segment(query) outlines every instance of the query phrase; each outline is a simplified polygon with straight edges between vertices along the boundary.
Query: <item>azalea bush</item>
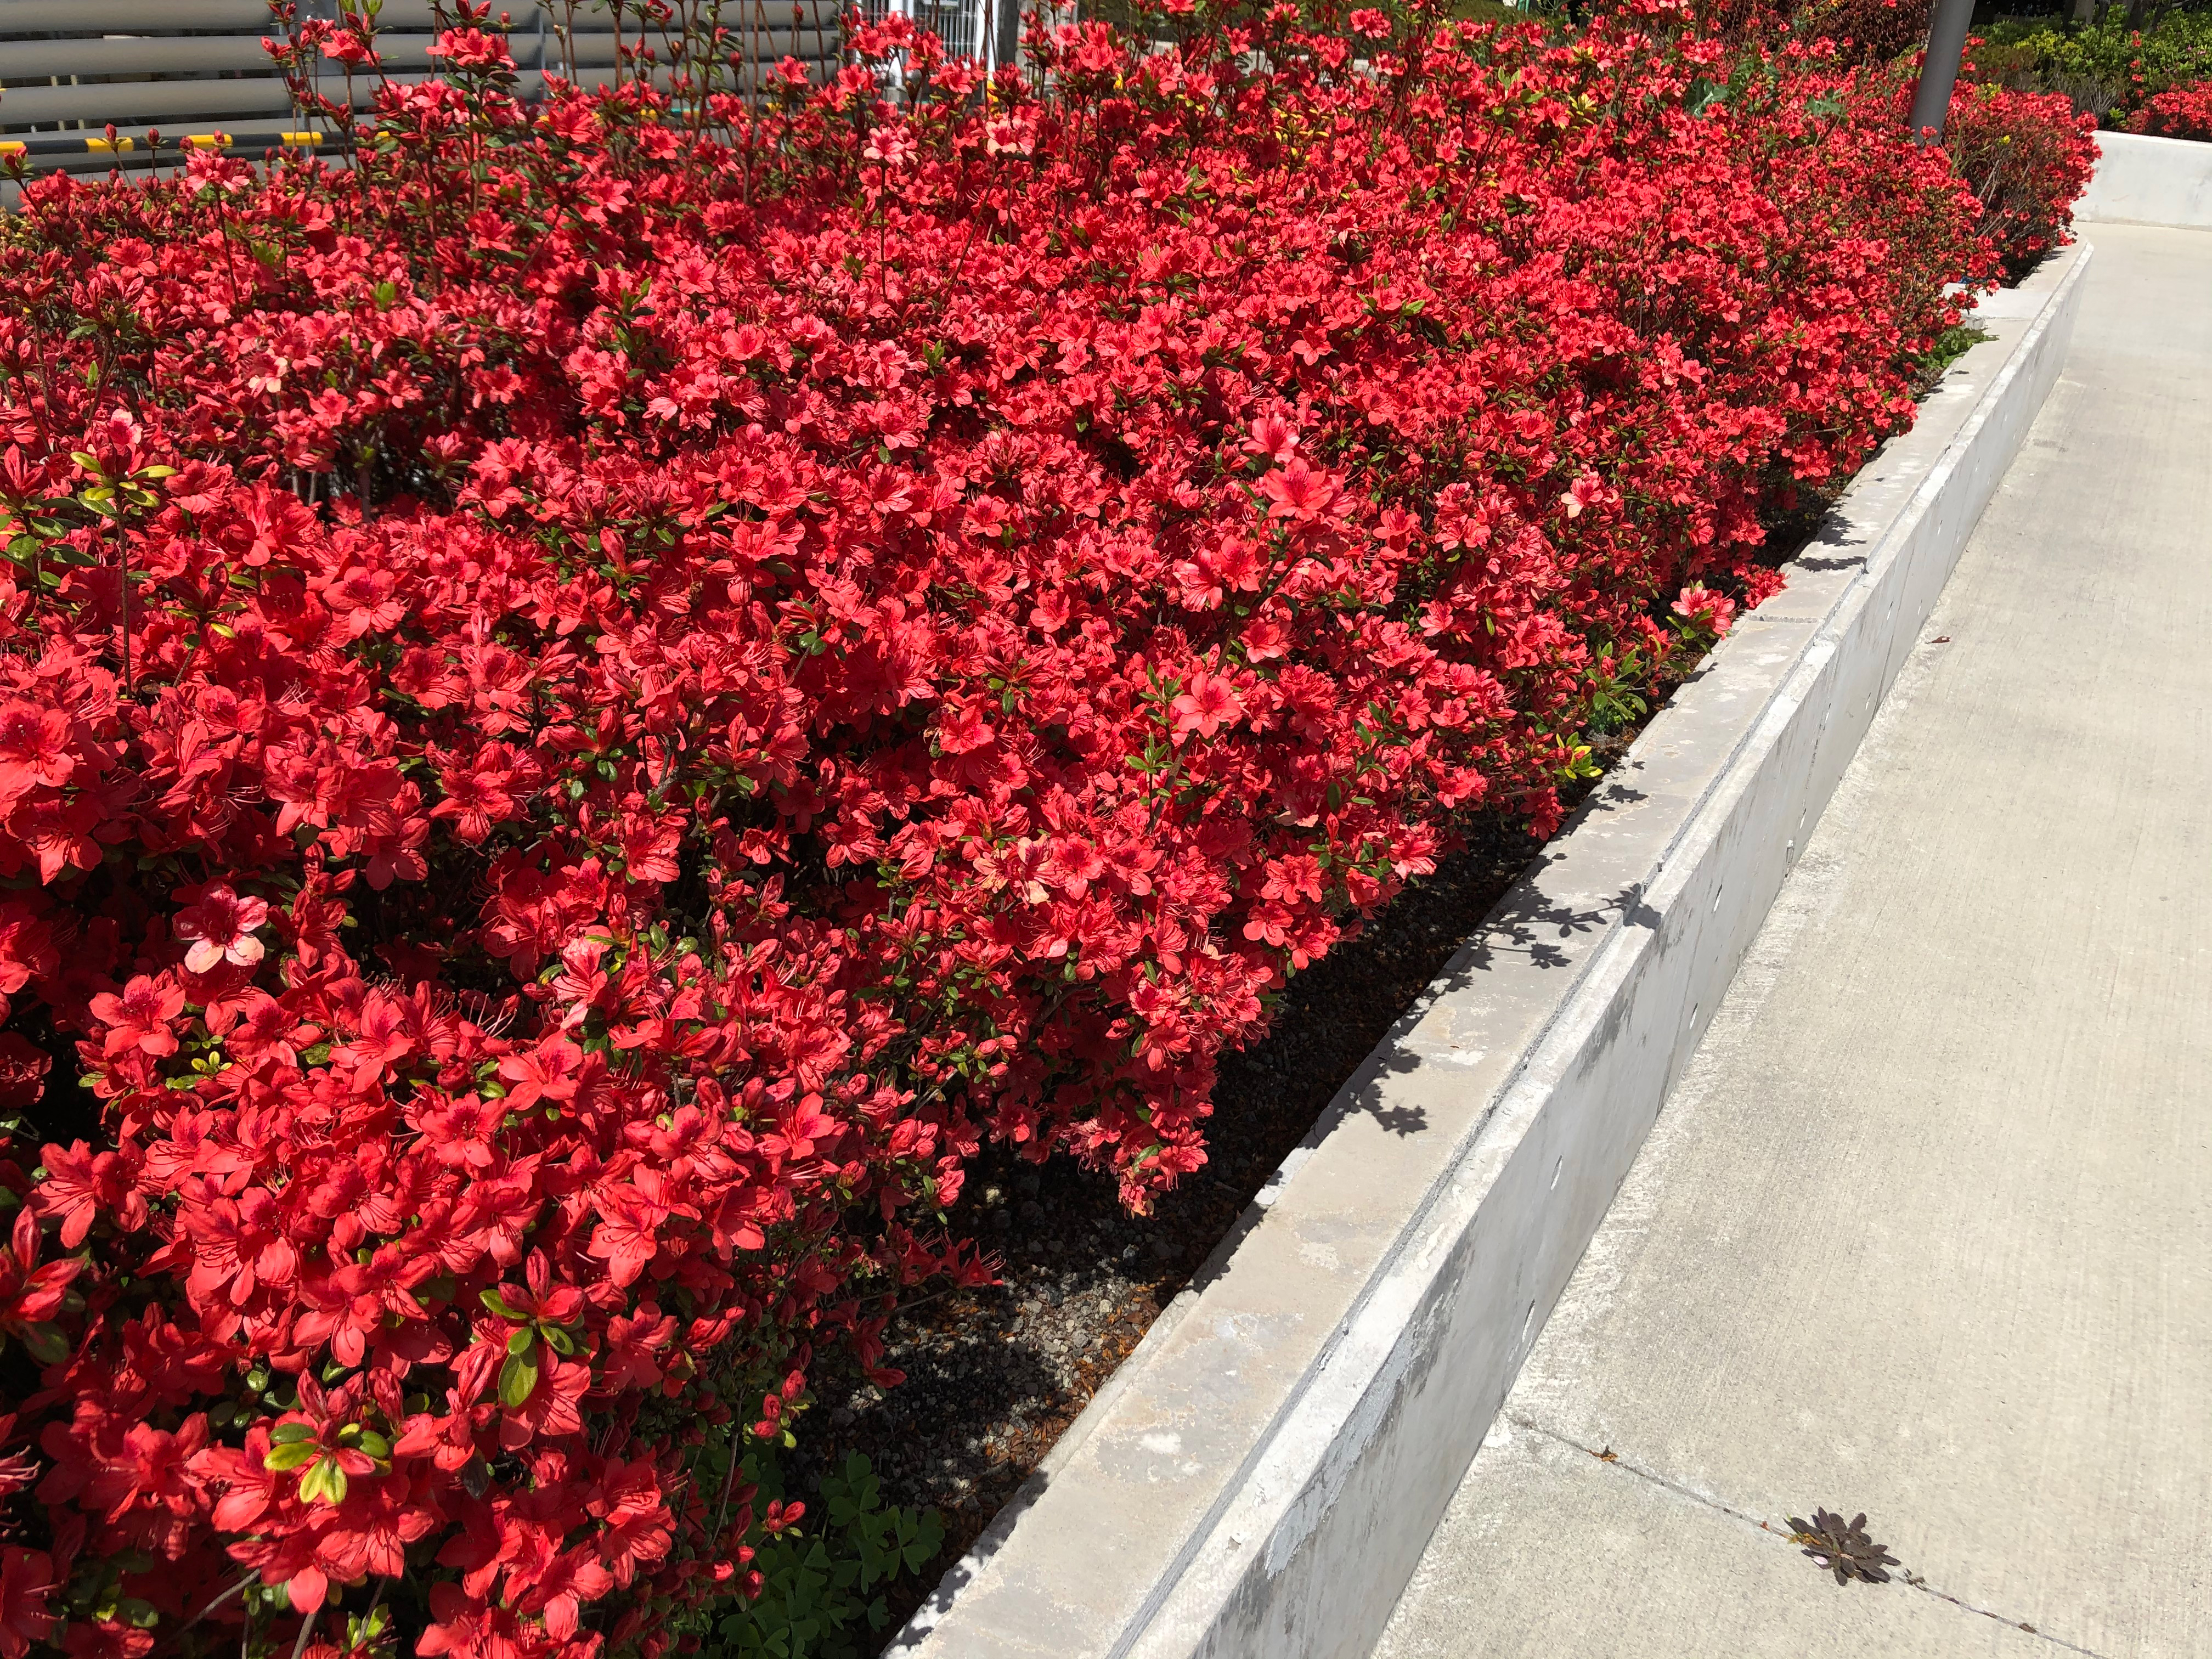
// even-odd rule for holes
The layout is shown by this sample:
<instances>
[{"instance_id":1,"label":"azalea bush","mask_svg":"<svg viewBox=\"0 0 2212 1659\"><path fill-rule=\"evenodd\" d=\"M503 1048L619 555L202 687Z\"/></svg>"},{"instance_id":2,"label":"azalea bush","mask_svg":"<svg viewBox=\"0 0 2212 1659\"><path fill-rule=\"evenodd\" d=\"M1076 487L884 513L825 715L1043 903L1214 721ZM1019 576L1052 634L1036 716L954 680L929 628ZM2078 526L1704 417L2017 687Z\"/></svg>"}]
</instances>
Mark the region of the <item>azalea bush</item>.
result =
<instances>
[{"instance_id":1,"label":"azalea bush","mask_svg":"<svg viewBox=\"0 0 2212 1659\"><path fill-rule=\"evenodd\" d=\"M2048 19L1999 21L1989 26L1988 40L1974 52L1975 74L2019 90L2059 92L2101 124L2120 129L2162 93L2212 79L2212 10L2200 5L2165 8L2148 29L2130 28L2124 8L2112 7L2101 21L2085 26L2064 26Z\"/></svg>"},{"instance_id":2,"label":"azalea bush","mask_svg":"<svg viewBox=\"0 0 2212 1659\"><path fill-rule=\"evenodd\" d=\"M2016 280L2069 239L2074 204L2087 188L2096 162L2095 121L2060 94L2025 92L1995 84L1961 82L1954 93L1943 137L1944 146L1982 204L1978 229L1996 249L2008 277Z\"/></svg>"},{"instance_id":3,"label":"azalea bush","mask_svg":"<svg viewBox=\"0 0 2212 1659\"><path fill-rule=\"evenodd\" d=\"M1555 828L1596 698L1682 664L1779 584L1766 527L1798 514L1911 417L1911 375L1998 264L1969 182L1901 132L1895 82L1803 42L1732 54L1648 0L1580 40L1363 10L1179 10L1151 54L1101 27L1030 31L1032 72L984 76L894 19L826 88L790 67L764 104L640 83L519 103L504 41L479 8L441 36L441 81L387 87L347 169L290 161L264 174L210 150L150 184L36 179L0 233L0 1107L13 1115L1 1176L0 1653L643 1656L915 1564L922 1523L834 1505L830 1531L869 1555L854 1575L793 1546L819 1523L766 1479L831 1356L885 1382L880 1332L908 1286L991 1276L954 1224L965 1168L987 1140L1091 1164L1134 1206L1200 1166L1218 1055L1261 1034L1282 984L1433 864L1475 811ZM289 47L374 75L374 38L351 14Z\"/></svg>"},{"instance_id":4,"label":"azalea bush","mask_svg":"<svg viewBox=\"0 0 2212 1659\"><path fill-rule=\"evenodd\" d=\"M2128 120L2127 131L2199 141L2212 141L2212 79L2173 88L2154 95Z\"/></svg>"},{"instance_id":5,"label":"azalea bush","mask_svg":"<svg viewBox=\"0 0 2212 1659\"><path fill-rule=\"evenodd\" d=\"M1971 185L1982 205L1977 229L1996 251L2006 278L2016 281L2069 238L2074 203L2086 188L2097 156L2092 136L2098 123L2059 93L2031 91L1992 74L1977 58L1990 49L1978 37L1970 40L1963 75L1953 94L1942 139L1955 169ZM1734 73L1741 76L1785 42L1819 42L1839 60L1856 63L1892 78L1898 119L1908 121L1927 34L1929 7L1900 0L1707 0L1699 15L1700 27L1732 42Z\"/></svg>"},{"instance_id":6,"label":"azalea bush","mask_svg":"<svg viewBox=\"0 0 2212 1659\"><path fill-rule=\"evenodd\" d=\"M1826 42L1843 59L1887 64L1915 52L1925 46L1931 10L1930 0L1706 0L1701 17L1705 27L1732 37L1765 34Z\"/></svg>"}]
</instances>

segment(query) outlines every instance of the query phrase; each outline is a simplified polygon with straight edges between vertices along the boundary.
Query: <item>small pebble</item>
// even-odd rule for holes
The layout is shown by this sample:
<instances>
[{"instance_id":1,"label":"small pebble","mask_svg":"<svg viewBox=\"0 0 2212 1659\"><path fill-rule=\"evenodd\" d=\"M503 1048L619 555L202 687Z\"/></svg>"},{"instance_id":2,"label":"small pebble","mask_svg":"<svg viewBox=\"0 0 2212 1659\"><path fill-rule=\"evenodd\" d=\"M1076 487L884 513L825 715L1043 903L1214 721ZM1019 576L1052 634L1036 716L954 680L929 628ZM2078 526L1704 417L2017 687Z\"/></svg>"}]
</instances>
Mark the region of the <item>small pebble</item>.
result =
<instances>
[{"instance_id":1,"label":"small pebble","mask_svg":"<svg viewBox=\"0 0 2212 1659\"><path fill-rule=\"evenodd\" d=\"M1163 1261L1173 1261L1177 1254L1176 1248L1164 1238L1154 1238L1150 1246L1153 1256Z\"/></svg>"}]
</instances>

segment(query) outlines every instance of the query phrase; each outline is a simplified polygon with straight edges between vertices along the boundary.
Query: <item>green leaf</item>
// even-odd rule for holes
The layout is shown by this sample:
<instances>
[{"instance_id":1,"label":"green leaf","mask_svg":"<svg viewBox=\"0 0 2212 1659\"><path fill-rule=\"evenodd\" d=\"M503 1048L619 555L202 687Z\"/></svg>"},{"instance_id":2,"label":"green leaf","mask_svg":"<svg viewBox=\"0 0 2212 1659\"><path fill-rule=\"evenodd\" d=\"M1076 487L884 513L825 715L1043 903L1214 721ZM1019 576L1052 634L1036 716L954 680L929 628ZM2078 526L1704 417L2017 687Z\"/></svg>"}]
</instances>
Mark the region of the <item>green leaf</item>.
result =
<instances>
[{"instance_id":1,"label":"green leaf","mask_svg":"<svg viewBox=\"0 0 2212 1659\"><path fill-rule=\"evenodd\" d=\"M510 1355L502 1367L500 1378L500 1396L502 1405L509 1409L519 1409L527 1402L538 1385L540 1368L532 1361L520 1355Z\"/></svg>"},{"instance_id":2,"label":"green leaf","mask_svg":"<svg viewBox=\"0 0 2212 1659\"><path fill-rule=\"evenodd\" d=\"M486 1309L500 1317L511 1320L520 1320L522 1316L519 1311L507 1304L496 1289L480 1291L480 1301Z\"/></svg>"},{"instance_id":3,"label":"green leaf","mask_svg":"<svg viewBox=\"0 0 2212 1659\"><path fill-rule=\"evenodd\" d=\"M934 1510L924 1512L919 1537L902 1551L906 1565L909 1571L918 1571L939 1553L944 1542L944 1526Z\"/></svg>"},{"instance_id":4,"label":"green leaf","mask_svg":"<svg viewBox=\"0 0 2212 1659\"><path fill-rule=\"evenodd\" d=\"M511 1334L507 1343L507 1352L512 1356L520 1358L529 1356L534 1349L537 1339L534 1328L526 1327Z\"/></svg>"},{"instance_id":5,"label":"green leaf","mask_svg":"<svg viewBox=\"0 0 2212 1659\"><path fill-rule=\"evenodd\" d=\"M270 1438L273 1443L282 1445L313 1439L316 1432L311 1425L301 1422L291 1422L279 1425L271 1431Z\"/></svg>"},{"instance_id":6,"label":"green leaf","mask_svg":"<svg viewBox=\"0 0 2212 1659\"><path fill-rule=\"evenodd\" d=\"M335 1458L325 1457L316 1461L301 1482L301 1496L307 1502L325 1501L334 1505L343 1502L348 1492L348 1477Z\"/></svg>"},{"instance_id":7,"label":"green leaf","mask_svg":"<svg viewBox=\"0 0 2212 1659\"><path fill-rule=\"evenodd\" d=\"M301 1442L275 1447L264 1456L264 1467L271 1472L283 1473L301 1467L318 1456L319 1449L311 1442Z\"/></svg>"}]
</instances>

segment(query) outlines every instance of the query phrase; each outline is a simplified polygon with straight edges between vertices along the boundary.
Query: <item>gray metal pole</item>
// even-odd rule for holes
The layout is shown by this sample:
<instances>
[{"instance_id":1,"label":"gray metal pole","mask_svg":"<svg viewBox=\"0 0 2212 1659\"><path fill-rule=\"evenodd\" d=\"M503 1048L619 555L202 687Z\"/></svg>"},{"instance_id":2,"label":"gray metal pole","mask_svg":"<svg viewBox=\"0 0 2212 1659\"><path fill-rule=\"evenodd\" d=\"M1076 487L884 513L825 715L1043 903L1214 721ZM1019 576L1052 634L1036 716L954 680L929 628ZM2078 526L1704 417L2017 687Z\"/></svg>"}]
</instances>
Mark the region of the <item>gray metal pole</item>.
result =
<instances>
[{"instance_id":1,"label":"gray metal pole","mask_svg":"<svg viewBox=\"0 0 2212 1659\"><path fill-rule=\"evenodd\" d=\"M1924 143L1940 141L1971 24L1974 0L1936 0L1932 11L1925 60L1912 105L1910 123L1917 140Z\"/></svg>"}]
</instances>

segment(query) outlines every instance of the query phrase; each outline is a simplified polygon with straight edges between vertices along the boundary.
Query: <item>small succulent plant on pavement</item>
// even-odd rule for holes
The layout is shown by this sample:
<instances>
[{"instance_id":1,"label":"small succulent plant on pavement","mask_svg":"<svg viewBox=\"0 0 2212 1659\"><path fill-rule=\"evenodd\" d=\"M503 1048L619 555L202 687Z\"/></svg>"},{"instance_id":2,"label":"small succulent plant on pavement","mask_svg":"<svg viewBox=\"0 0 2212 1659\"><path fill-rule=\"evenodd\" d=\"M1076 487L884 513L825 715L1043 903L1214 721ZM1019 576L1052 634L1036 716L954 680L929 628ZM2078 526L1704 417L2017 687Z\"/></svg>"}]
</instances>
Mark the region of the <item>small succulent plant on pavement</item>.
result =
<instances>
[{"instance_id":1,"label":"small succulent plant on pavement","mask_svg":"<svg viewBox=\"0 0 2212 1659\"><path fill-rule=\"evenodd\" d=\"M1855 1577L1870 1583L1887 1583L1891 1576L1886 1568L1900 1565L1884 1545L1874 1541L1866 1529L1867 1515L1861 1513L1847 1523L1839 1515L1818 1508L1811 1522L1794 1516L1788 1518L1793 1541L1804 1547L1803 1553L1818 1565L1833 1572L1839 1587Z\"/></svg>"}]
</instances>

